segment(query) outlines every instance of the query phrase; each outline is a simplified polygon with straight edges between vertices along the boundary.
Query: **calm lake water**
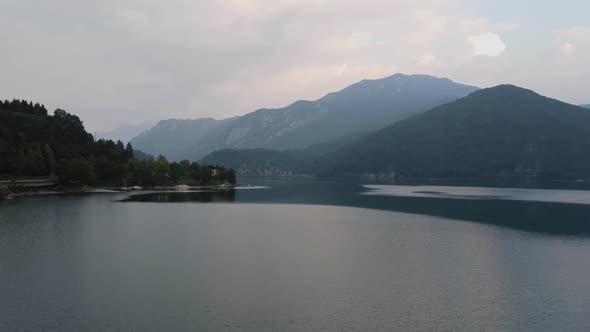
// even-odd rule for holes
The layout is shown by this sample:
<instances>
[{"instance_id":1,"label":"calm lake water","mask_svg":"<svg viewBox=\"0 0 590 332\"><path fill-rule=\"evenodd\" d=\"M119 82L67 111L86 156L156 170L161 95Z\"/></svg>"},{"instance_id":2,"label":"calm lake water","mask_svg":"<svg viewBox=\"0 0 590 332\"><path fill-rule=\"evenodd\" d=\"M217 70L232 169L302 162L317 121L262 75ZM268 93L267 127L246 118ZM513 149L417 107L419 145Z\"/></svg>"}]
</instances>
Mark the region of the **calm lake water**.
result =
<instances>
[{"instance_id":1,"label":"calm lake water","mask_svg":"<svg viewBox=\"0 0 590 332\"><path fill-rule=\"evenodd\" d=\"M242 190L178 193L107 194L44 196L0 202L0 331L305 331L542 330L578 331L590 329L590 191L570 190L517 189L423 185L401 186L364 185L343 181L299 179L283 180L252 180L248 182L261 186Z\"/></svg>"}]
</instances>

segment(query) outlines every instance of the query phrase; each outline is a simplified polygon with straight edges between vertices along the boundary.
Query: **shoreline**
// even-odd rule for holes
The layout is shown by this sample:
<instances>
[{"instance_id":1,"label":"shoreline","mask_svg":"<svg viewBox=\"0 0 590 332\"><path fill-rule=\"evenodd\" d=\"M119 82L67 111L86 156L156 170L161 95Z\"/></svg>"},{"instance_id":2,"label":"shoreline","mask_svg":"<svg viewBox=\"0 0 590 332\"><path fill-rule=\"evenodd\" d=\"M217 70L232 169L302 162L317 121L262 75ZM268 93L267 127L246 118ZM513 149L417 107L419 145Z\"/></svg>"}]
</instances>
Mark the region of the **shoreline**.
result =
<instances>
[{"instance_id":1,"label":"shoreline","mask_svg":"<svg viewBox=\"0 0 590 332\"><path fill-rule=\"evenodd\" d=\"M9 194L3 197L0 197L0 201L5 200L13 200L19 198L37 196L72 194L101 193L139 193L148 191L184 191L207 190L222 190L220 189L230 190L242 187L249 187L247 186L230 185L232 186L218 185L192 186L184 186L158 186L150 187L140 190L123 190L111 187L86 187L77 189L45 190L34 190Z\"/></svg>"}]
</instances>

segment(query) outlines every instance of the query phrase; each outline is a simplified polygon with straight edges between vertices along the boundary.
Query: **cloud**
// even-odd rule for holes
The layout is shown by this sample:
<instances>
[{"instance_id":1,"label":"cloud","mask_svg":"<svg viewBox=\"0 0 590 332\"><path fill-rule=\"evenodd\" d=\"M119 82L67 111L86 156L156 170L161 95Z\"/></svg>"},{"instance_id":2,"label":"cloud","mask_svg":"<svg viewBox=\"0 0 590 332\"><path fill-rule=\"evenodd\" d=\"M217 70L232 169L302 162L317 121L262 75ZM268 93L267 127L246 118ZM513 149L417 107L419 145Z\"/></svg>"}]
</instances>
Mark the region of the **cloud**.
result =
<instances>
[{"instance_id":1,"label":"cloud","mask_svg":"<svg viewBox=\"0 0 590 332\"><path fill-rule=\"evenodd\" d=\"M430 11L417 11L412 15L411 22L412 26L416 26L417 29L409 33L407 39L409 44L419 46L430 45L434 39L444 31L448 24L448 19L443 15Z\"/></svg>"},{"instance_id":2,"label":"cloud","mask_svg":"<svg viewBox=\"0 0 590 332\"><path fill-rule=\"evenodd\" d=\"M573 44L569 43L570 42L566 42L562 44L561 48L563 53L567 55L572 55L574 52L574 48Z\"/></svg>"},{"instance_id":3,"label":"cloud","mask_svg":"<svg viewBox=\"0 0 590 332\"><path fill-rule=\"evenodd\" d=\"M509 22L494 22L487 18L481 17L477 17L475 18L470 18L464 19L459 21L457 25L463 32L473 34L481 34L486 33L489 31L496 31L501 32L514 31L520 27L518 24Z\"/></svg>"},{"instance_id":4,"label":"cloud","mask_svg":"<svg viewBox=\"0 0 590 332\"><path fill-rule=\"evenodd\" d=\"M420 65L430 65L436 61L436 60L435 56L431 53L426 53L422 55L417 59L417 60Z\"/></svg>"},{"instance_id":5,"label":"cloud","mask_svg":"<svg viewBox=\"0 0 590 332\"><path fill-rule=\"evenodd\" d=\"M562 54L570 57L575 54L584 57L590 55L590 26L575 26L567 28L553 31L553 33L557 44Z\"/></svg>"},{"instance_id":6,"label":"cloud","mask_svg":"<svg viewBox=\"0 0 590 332\"><path fill-rule=\"evenodd\" d=\"M493 57L498 56L504 53L506 49L506 46L499 35L494 33L487 33L483 34L472 36L467 39L472 48L473 56L488 56Z\"/></svg>"},{"instance_id":7,"label":"cloud","mask_svg":"<svg viewBox=\"0 0 590 332\"><path fill-rule=\"evenodd\" d=\"M250 79L251 75L245 73L242 78L223 82L207 89L202 96L196 96L191 101L192 106L197 107L203 104L203 98L214 98L218 104L228 108L246 109L251 106L251 100L266 100L265 107L283 107L299 99L315 100L330 92L338 90L348 85L364 79L373 79L386 77L398 72L399 68L393 65L352 65L342 64L339 65L297 66L254 79Z\"/></svg>"},{"instance_id":8,"label":"cloud","mask_svg":"<svg viewBox=\"0 0 590 332\"><path fill-rule=\"evenodd\" d=\"M249 112L262 107L280 107L302 98L313 99L362 79L382 77L396 72L433 74L482 85L498 82L497 74L505 67L523 67L514 57L515 49L501 58L507 48L501 37L524 36L518 24L496 21L470 12L462 0L216 0L101 0L57 0L53 1L5 0L0 11L0 37L4 51L0 53L0 98L24 98L38 100L51 108L62 107L79 115L92 130L104 130L139 119L143 122L173 117L187 118L210 117L220 118ZM576 71L588 68L585 30L579 27L548 34L547 42L562 58L561 46L570 42L574 51L568 62L576 63ZM537 53L519 47L521 59L533 59ZM510 81L518 71L506 70L505 81ZM564 62L561 72L573 65Z\"/></svg>"}]
</instances>

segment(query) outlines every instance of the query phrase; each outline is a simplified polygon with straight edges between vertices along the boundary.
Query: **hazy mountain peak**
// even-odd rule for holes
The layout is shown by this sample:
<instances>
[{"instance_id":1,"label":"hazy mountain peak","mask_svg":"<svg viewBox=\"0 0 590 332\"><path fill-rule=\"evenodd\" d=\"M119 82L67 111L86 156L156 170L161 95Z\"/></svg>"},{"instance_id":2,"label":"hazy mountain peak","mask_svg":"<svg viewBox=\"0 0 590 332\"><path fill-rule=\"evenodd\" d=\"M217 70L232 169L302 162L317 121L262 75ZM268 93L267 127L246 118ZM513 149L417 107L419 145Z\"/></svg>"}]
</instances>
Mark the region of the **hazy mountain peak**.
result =
<instances>
[{"instance_id":1,"label":"hazy mountain peak","mask_svg":"<svg viewBox=\"0 0 590 332\"><path fill-rule=\"evenodd\" d=\"M131 140L132 145L136 148L145 152L156 156L160 154L167 156L170 160L186 159L185 153L189 146L203 137L211 131L225 123L235 120L237 117L222 120L218 120L211 118L189 119L168 119L159 121L156 125L140 134Z\"/></svg>"},{"instance_id":2,"label":"hazy mountain peak","mask_svg":"<svg viewBox=\"0 0 590 332\"><path fill-rule=\"evenodd\" d=\"M179 158L199 159L213 151L223 149L247 149L254 148L287 149L299 149L345 136L371 132L411 115L465 96L479 88L427 75L410 75L398 74L386 78L362 81L351 85L337 92L331 93L315 101L299 100L286 107L274 109L260 109L232 121L227 121L198 136L183 135L179 124L170 125L167 135L150 132L150 136L161 137L155 141L169 140L175 142L165 146L174 146ZM165 153L146 148L139 148L153 154ZM180 148L186 149L182 158ZM200 123L208 120L200 119ZM189 123L195 120L185 120Z\"/></svg>"},{"instance_id":3,"label":"hazy mountain peak","mask_svg":"<svg viewBox=\"0 0 590 332\"><path fill-rule=\"evenodd\" d=\"M407 98L407 99L419 97L423 94L434 95L441 95L462 97L471 92L478 90L480 88L456 83L447 78L439 78L434 76L418 74L412 75L400 74L396 74L380 79L367 79L351 85L336 93L329 95L332 99L336 96L343 95L371 94L372 97L378 97L389 96L393 94L397 94L402 98Z\"/></svg>"},{"instance_id":4,"label":"hazy mountain peak","mask_svg":"<svg viewBox=\"0 0 590 332\"><path fill-rule=\"evenodd\" d=\"M503 84L488 88L481 89L473 93L472 92L472 96L477 97L495 95L512 96L516 95L533 97L538 96L536 97L542 96L534 91L529 89L520 87L512 84Z\"/></svg>"},{"instance_id":5,"label":"hazy mountain peak","mask_svg":"<svg viewBox=\"0 0 590 332\"><path fill-rule=\"evenodd\" d=\"M188 119L181 119L172 118L168 119L160 120L154 127L154 128L166 126L171 125L181 124L192 123L204 123L217 121L216 119L210 118Z\"/></svg>"}]
</instances>

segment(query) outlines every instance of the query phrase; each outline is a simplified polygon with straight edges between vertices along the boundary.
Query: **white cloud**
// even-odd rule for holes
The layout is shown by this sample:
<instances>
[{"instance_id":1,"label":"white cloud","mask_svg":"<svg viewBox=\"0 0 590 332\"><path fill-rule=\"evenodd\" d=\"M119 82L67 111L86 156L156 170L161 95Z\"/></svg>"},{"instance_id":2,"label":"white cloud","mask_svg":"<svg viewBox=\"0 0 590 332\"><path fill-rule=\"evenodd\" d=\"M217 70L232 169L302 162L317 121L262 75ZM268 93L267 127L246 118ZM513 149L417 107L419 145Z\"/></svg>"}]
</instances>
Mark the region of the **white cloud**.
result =
<instances>
[{"instance_id":1,"label":"white cloud","mask_svg":"<svg viewBox=\"0 0 590 332\"><path fill-rule=\"evenodd\" d=\"M487 33L483 34L472 36L467 39L472 48L473 56L489 56L493 57L498 56L504 53L506 49L506 46L499 35L494 33Z\"/></svg>"}]
</instances>

